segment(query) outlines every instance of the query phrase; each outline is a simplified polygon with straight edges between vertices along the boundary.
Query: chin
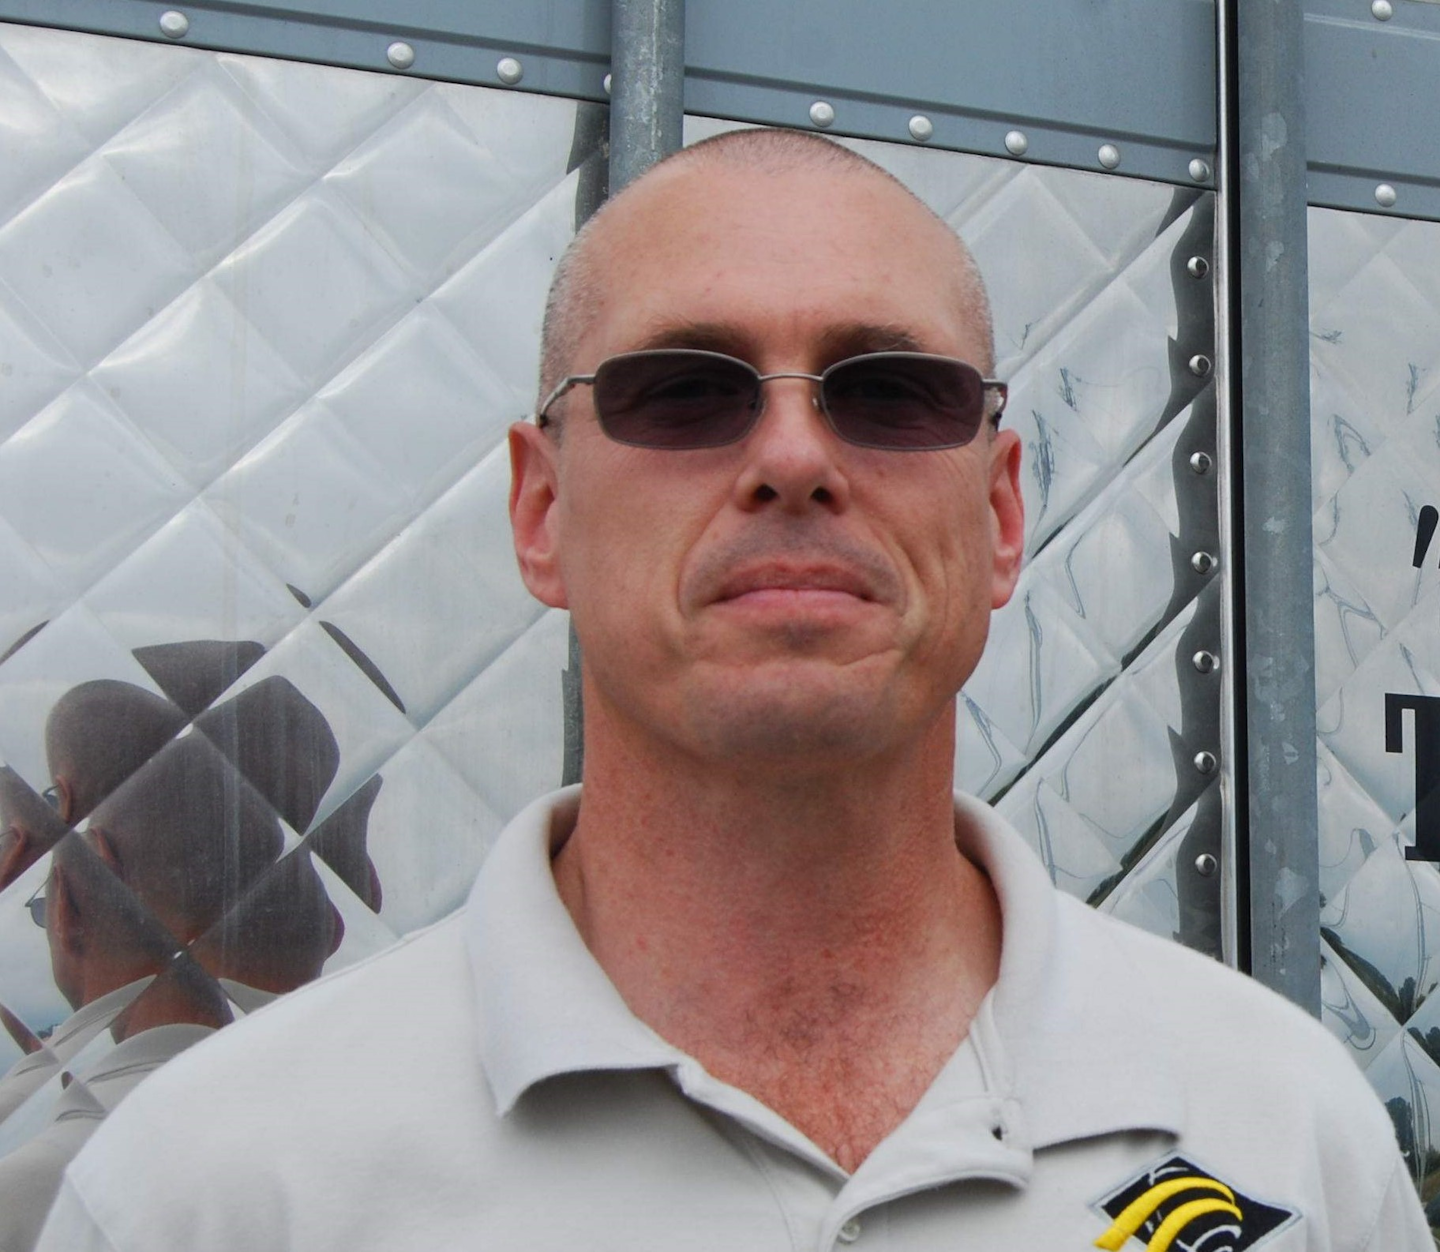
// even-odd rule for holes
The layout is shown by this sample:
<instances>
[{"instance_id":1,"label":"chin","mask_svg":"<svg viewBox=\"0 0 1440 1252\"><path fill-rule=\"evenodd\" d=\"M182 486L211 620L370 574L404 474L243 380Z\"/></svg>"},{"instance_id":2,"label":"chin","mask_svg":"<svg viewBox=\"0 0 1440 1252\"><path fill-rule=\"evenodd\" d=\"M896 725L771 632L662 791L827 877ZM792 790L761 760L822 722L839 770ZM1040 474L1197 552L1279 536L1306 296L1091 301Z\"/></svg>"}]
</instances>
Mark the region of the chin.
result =
<instances>
[{"instance_id":1,"label":"chin","mask_svg":"<svg viewBox=\"0 0 1440 1252\"><path fill-rule=\"evenodd\" d=\"M703 754L714 759L738 760L752 757L764 765L812 764L819 758L829 763L873 757L898 737L893 694L866 690L797 690L793 684L777 689L729 690L695 702L690 717L692 736Z\"/></svg>"}]
</instances>

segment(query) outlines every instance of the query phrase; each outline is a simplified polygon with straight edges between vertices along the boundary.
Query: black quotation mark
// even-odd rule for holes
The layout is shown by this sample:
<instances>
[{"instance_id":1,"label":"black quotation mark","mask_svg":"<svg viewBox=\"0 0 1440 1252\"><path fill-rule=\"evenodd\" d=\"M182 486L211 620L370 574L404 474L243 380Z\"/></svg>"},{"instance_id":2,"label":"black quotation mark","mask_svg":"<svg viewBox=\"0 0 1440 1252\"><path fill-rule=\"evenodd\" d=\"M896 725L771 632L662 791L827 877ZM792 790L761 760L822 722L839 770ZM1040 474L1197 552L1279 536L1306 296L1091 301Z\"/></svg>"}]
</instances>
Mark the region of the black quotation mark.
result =
<instances>
[{"instance_id":1,"label":"black quotation mark","mask_svg":"<svg viewBox=\"0 0 1440 1252\"><path fill-rule=\"evenodd\" d=\"M1440 511L1433 505L1425 505L1420 509L1412 563L1415 568L1421 568L1426 557L1440 519Z\"/></svg>"}]
</instances>

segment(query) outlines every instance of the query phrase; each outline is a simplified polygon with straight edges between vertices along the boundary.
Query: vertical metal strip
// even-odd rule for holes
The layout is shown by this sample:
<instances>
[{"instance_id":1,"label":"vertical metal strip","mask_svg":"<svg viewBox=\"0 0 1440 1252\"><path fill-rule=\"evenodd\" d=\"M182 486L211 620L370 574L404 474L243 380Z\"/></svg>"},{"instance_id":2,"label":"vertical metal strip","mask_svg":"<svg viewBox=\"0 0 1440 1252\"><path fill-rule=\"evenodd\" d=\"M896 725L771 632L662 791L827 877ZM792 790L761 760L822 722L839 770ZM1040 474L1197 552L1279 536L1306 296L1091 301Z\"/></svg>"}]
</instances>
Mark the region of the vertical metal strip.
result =
<instances>
[{"instance_id":1,"label":"vertical metal strip","mask_svg":"<svg viewBox=\"0 0 1440 1252\"><path fill-rule=\"evenodd\" d=\"M1228 6L1235 66L1234 130L1240 385L1239 472L1243 574L1244 715L1251 972L1258 979L1318 1016L1320 973L1309 400L1308 290L1303 21L1299 0L1230 0Z\"/></svg>"},{"instance_id":2,"label":"vertical metal strip","mask_svg":"<svg viewBox=\"0 0 1440 1252\"><path fill-rule=\"evenodd\" d=\"M684 38L684 0L612 0L612 53L610 186L614 195L658 160L681 147L683 123Z\"/></svg>"},{"instance_id":3,"label":"vertical metal strip","mask_svg":"<svg viewBox=\"0 0 1440 1252\"><path fill-rule=\"evenodd\" d=\"M608 196L608 161L609 109L602 105L583 102L577 108L575 128L567 170L579 170L573 223L578 231ZM581 780L583 773L583 696L579 642L571 622L569 626L567 667L562 671L562 710L563 744L561 785L570 785Z\"/></svg>"},{"instance_id":4,"label":"vertical metal strip","mask_svg":"<svg viewBox=\"0 0 1440 1252\"><path fill-rule=\"evenodd\" d=\"M612 0L611 104L609 126L609 194L616 194L664 156L679 149L683 142L684 0ZM583 708L580 647L572 623L569 635L569 663L563 677L565 744L562 785L579 782L583 774Z\"/></svg>"},{"instance_id":5,"label":"vertical metal strip","mask_svg":"<svg viewBox=\"0 0 1440 1252\"><path fill-rule=\"evenodd\" d=\"M1235 416L1238 412L1238 353L1236 349L1238 310L1231 301L1237 285L1235 203L1236 167L1233 139L1233 24L1227 3L1217 4L1217 120L1218 140L1212 269L1215 328L1215 438L1218 547L1220 552L1220 708L1219 713L1220 785L1221 945L1227 963L1250 969L1248 870L1243 864L1237 805L1244 792L1243 732L1236 721L1240 704L1239 685L1243 675L1237 613L1240 566L1237 556L1239 541L1234 467L1238 462Z\"/></svg>"}]
</instances>

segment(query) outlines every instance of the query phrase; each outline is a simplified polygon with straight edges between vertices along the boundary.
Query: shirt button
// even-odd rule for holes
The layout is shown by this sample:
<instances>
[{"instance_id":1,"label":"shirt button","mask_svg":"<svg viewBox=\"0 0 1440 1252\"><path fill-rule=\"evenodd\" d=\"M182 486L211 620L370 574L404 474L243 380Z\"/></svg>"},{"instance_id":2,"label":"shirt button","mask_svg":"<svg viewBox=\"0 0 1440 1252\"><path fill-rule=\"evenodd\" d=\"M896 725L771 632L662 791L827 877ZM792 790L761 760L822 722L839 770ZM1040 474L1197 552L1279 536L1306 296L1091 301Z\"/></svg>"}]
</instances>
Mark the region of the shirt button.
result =
<instances>
[{"instance_id":1,"label":"shirt button","mask_svg":"<svg viewBox=\"0 0 1440 1252\"><path fill-rule=\"evenodd\" d=\"M848 1244L854 1243L860 1236L862 1227L860 1221L856 1218L851 1218L842 1225L838 1232L838 1238L841 1243Z\"/></svg>"}]
</instances>

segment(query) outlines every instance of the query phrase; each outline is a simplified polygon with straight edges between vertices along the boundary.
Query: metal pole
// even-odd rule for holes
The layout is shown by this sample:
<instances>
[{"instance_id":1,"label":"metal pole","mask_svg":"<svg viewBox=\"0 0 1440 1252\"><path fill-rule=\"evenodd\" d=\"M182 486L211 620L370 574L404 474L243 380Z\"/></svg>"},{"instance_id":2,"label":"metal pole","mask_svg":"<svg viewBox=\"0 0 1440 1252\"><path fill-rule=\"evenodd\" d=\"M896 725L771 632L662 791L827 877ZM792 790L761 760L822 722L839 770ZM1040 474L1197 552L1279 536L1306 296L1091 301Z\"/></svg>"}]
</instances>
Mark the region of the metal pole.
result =
<instances>
[{"instance_id":1,"label":"metal pole","mask_svg":"<svg viewBox=\"0 0 1440 1252\"><path fill-rule=\"evenodd\" d=\"M609 125L609 195L615 195L657 161L681 147L683 126L684 32L684 0L612 0L611 103ZM565 746L561 783L579 782L583 774L583 706L580 646L572 625L569 634L569 660L563 678Z\"/></svg>"},{"instance_id":2,"label":"metal pole","mask_svg":"<svg viewBox=\"0 0 1440 1252\"><path fill-rule=\"evenodd\" d=\"M1238 243L1238 293L1241 511L1246 768L1251 972L1255 977L1318 1016L1320 968L1312 561L1306 165L1302 11L1298 0L1227 0L1221 26L1234 79L1233 175Z\"/></svg>"},{"instance_id":3,"label":"metal pole","mask_svg":"<svg viewBox=\"0 0 1440 1252\"><path fill-rule=\"evenodd\" d=\"M684 0L613 0L612 12L610 192L616 194L658 160L682 146L684 42Z\"/></svg>"}]
</instances>

